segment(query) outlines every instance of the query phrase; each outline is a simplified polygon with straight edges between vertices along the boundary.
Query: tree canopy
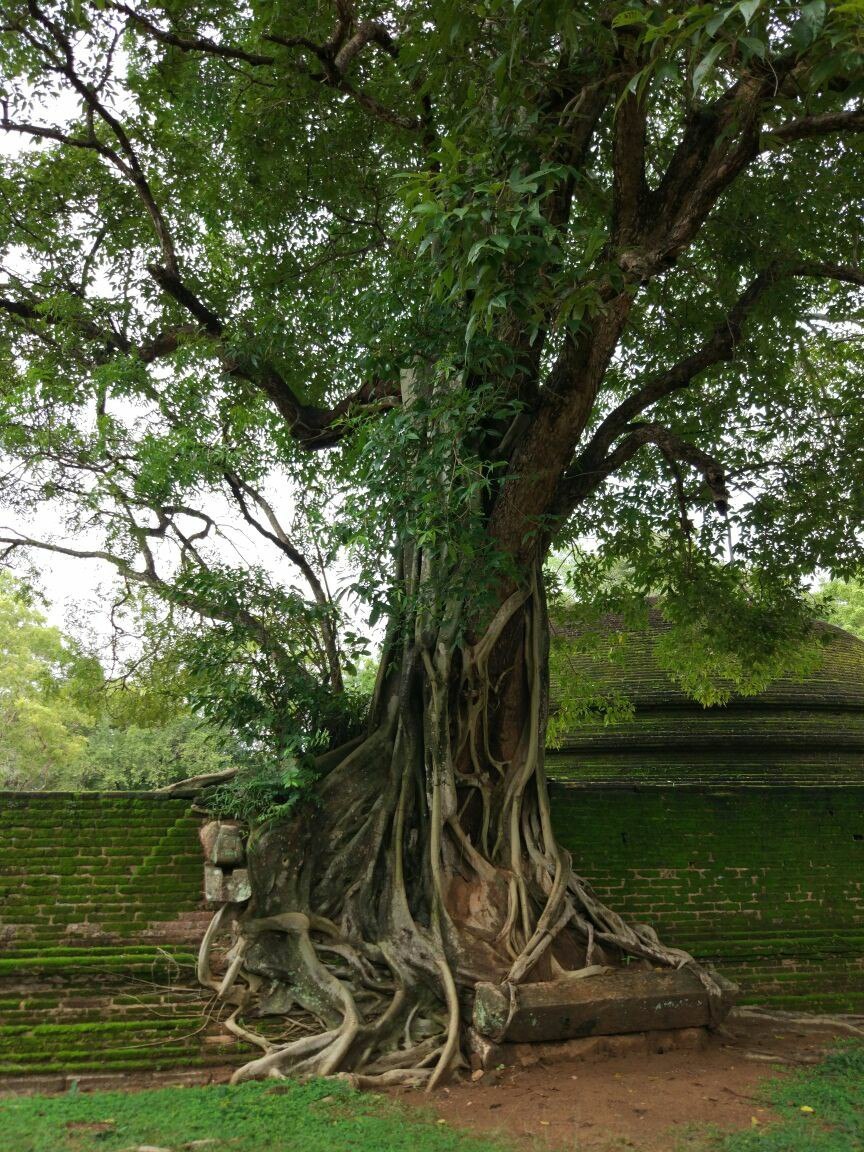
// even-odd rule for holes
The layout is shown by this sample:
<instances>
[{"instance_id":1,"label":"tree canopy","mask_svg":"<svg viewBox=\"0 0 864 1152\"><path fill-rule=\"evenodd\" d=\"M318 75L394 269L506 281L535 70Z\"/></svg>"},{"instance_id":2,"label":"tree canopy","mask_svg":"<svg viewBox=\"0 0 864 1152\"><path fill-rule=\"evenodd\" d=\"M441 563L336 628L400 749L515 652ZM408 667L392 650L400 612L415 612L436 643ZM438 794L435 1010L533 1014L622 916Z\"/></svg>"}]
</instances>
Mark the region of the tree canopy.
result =
<instances>
[{"instance_id":1,"label":"tree canopy","mask_svg":"<svg viewBox=\"0 0 864 1152\"><path fill-rule=\"evenodd\" d=\"M253 899L240 918L230 981L207 980L242 1011L268 977L282 989L268 1004L301 1005L313 1032L287 1045L252 1035L265 1054L241 1074L292 1067L328 1073L347 1067L434 1084L459 1060L460 991L485 978L506 987L599 963L694 964L600 905L555 843L542 764L549 658L542 565L552 547L569 548L580 599L598 602L655 591L691 653L685 679L699 691L706 680L693 659L754 689L774 674L807 630L809 573L853 576L864 559L864 415L861 350L860 188L864 185L864 3L748 1L721 4L476 0L136 3L18 0L0 5L0 127L18 144L0 173L5 242L0 307L0 442L7 461L3 498L18 520L0 535L8 556L32 548L109 561L126 584L148 588L194 636L189 659L208 669L206 706L271 731L278 753L318 750L316 806L255 840ZM344 675L364 656L363 613L387 626L366 736L349 739ZM27 525L46 505L65 522L53 539ZM328 933L368 983L334 973ZM699 970L715 1008L722 990Z\"/></svg>"},{"instance_id":2,"label":"tree canopy","mask_svg":"<svg viewBox=\"0 0 864 1152\"><path fill-rule=\"evenodd\" d=\"M837 580L826 582L819 591L828 604L827 617L834 623L864 640L864 587L860 580L846 581Z\"/></svg>"},{"instance_id":3,"label":"tree canopy","mask_svg":"<svg viewBox=\"0 0 864 1152\"><path fill-rule=\"evenodd\" d=\"M353 588L380 614L399 604L389 558L405 531L478 559L466 577L475 591L500 568L524 562L528 540L588 541L606 564L626 560L638 584L715 602L791 606L802 571L851 571L861 560L860 268L856 259L861 159L862 8L856 3L689 5L446 3L357 8L347 4L134 6L114 4L4 4L3 127L24 148L5 161L0 199L4 222L2 446L11 462L3 499L23 516L48 501L63 514L69 551L106 555L121 573L261 650L292 695L322 709L321 687L340 689L346 643L325 571L342 548L359 574ZM430 403L405 407L405 376L431 368L453 384ZM249 530L243 566L231 549L210 547L228 510Z\"/></svg>"}]
</instances>

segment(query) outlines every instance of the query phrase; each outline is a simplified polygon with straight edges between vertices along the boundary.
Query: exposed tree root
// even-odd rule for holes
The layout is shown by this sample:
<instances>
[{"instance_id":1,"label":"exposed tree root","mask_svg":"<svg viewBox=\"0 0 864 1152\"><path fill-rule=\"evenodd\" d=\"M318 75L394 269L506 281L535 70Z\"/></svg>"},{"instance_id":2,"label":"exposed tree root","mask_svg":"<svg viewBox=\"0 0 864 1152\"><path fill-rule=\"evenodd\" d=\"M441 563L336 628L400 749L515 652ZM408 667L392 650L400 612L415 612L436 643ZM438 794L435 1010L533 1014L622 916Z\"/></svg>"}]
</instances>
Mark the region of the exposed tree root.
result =
<instances>
[{"instance_id":1,"label":"exposed tree root","mask_svg":"<svg viewBox=\"0 0 864 1152\"><path fill-rule=\"evenodd\" d=\"M748 1052L742 1057L746 1060L753 1062L787 1065L808 1065L821 1063L823 1057L818 1055L798 1055L793 1057L767 1053Z\"/></svg>"},{"instance_id":2,"label":"exposed tree root","mask_svg":"<svg viewBox=\"0 0 864 1152\"><path fill-rule=\"evenodd\" d=\"M346 1075L358 1086L410 1084L433 1088L463 1062L462 1041L475 983L484 979L512 989L529 980L586 979L626 963L695 970L716 1005L722 1000L719 985L688 953L663 946L650 926L627 923L599 900L555 840L542 761L546 713L545 658L546 620L539 583L506 599L477 643L458 646L459 613L454 608L429 642L422 617L398 652L391 646L374 709L372 734L336 762L320 782L317 803L289 823L257 830L248 845L252 897L247 907L218 912L203 941L198 967L200 981L236 1008L226 1026L262 1053L235 1072L234 1082L262 1076ZM223 977L214 977L209 959L215 938L230 927L233 936ZM267 1022L262 1031L250 1023L257 1018Z\"/></svg>"},{"instance_id":3,"label":"exposed tree root","mask_svg":"<svg viewBox=\"0 0 864 1152\"><path fill-rule=\"evenodd\" d=\"M744 1006L733 1009L731 1015L737 1018L746 1019L769 1020L791 1027L806 1028L818 1030L833 1030L864 1038L864 1017L856 1015L801 1014L778 1010L772 1010L751 1006Z\"/></svg>"}]
</instances>

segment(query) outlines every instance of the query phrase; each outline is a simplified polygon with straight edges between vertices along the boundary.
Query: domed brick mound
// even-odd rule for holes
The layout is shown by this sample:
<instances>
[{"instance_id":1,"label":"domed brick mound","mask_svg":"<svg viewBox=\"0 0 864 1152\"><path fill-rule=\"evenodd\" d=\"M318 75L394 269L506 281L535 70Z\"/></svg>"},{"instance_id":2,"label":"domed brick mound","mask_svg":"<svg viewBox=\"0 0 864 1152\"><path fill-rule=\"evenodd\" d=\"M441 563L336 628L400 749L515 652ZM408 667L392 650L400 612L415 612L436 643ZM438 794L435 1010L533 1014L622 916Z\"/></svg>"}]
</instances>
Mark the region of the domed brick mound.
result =
<instances>
[{"instance_id":1,"label":"domed brick mound","mask_svg":"<svg viewBox=\"0 0 864 1152\"><path fill-rule=\"evenodd\" d=\"M602 663L581 652L576 644L569 661L575 675L583 673L603 690L614 689L632 702L635 716L624 723L582 725L564 734L558 749L547 752L547 768L552 779L592 782L708 784L825 784L864 783L864 642L828 623L814 626L824 646L820 666L804 679L779 678L758 696L734 696L727 705L705 708L687 696L658 662L654 647L668 626L653 608L646 629L623 631L620 653L613 662ZM620 621L611 618L606 625L610 633L620 630Z\"/></svg>"}]
</instances>

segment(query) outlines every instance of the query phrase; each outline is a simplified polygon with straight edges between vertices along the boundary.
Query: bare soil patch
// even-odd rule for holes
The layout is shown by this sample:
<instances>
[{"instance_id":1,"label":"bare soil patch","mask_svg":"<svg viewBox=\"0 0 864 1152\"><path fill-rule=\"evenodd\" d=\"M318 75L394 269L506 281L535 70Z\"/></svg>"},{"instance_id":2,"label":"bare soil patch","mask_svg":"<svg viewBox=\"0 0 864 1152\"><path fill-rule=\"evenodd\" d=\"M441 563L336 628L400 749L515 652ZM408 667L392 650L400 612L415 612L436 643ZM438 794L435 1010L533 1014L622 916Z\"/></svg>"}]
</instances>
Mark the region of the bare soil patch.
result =
<instances>
[{"instance_id":1,"label":"bare soil patch","mask_svg":"<svg viewBox=\"0 0 864 1152\"><path fill-rule=\"evenodd\" d=\"M499 1137L523 1152L707 1152L710 1129L726 1131L772 1124L774 1115L758 1094L761 1082L787 1070L818 1062L833 1043L847 1034L830 1026L816 1030L781 1021L733 1018L722 1031L709 1037L701 1050L681 1049L544 1062L471 1074L430 1094L414 1089L395 1089L387 1094L428 1113L430 1107L452 1129ZM123 1076L30 1077L0 1085L0 1095L63 1092L73 1084L82 1092L115 1089L129 1092L169 1085L223 1083L231 1076L231 1066L193 1072L142 1073ZM68 1135L93 1138L93 1123L67 1123Z\"/></svg>"},{"instance_id":2,"label":"bare soil patch","mask_svg":"<svg viewBox=\"0 0 864 1152\"><path fill-rule=\"evenodd\" d=\"M758 1096L759 1083L785 1069L815 1062L842 1033L827 1028L818 1032L771 1021L734 1019L721 1034L713 1034L702 1051L673 1051L565 1061L484 1073L479 1079L453 1083L424 1099L449 1126L500 1136L531 1152L546 1148L571 1152L625 1152L671 1152L704 1147L706 1126L726 1131L772 1123L772 1112ZM402 1100L420 1100L416 1093L399 1092Z\"/></svg>"}]
</instances>

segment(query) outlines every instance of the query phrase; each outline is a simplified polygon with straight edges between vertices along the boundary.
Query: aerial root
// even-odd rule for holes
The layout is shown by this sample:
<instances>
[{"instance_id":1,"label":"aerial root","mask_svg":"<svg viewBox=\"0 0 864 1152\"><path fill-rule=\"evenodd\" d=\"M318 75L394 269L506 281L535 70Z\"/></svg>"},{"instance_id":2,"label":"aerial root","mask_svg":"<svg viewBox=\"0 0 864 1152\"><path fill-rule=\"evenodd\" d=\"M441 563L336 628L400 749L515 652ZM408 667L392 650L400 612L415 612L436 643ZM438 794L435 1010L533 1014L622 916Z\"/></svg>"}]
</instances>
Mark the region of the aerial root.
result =
<instances>
[{"instance_id":1,"label":"aerial root","mask_svg":"<svg viewBox=\"0 0 864 1152\"><path fill-rule=\"evenodd\" d=\"M457 987L450 966L443 957L438 963L444 987L448 1010L447 1037L443 1048L428 1083L428 1091L432 1090L450 1069L459 1051L460 1013Z\"/></svg>"},{"instance_id":2,"label":"aerial root","mask_svg":"<svg viewBox=\"0 0 864 1152\"><path fill-rule=\"evenodd\" d=\"M864 1038L864 1017L857 1015L800 1014L779 1010L766 1009L755 1006L741 1006L733 1009L731 1015L735 1018L753 1019L771 1021L786 1025L820 1030L831 1029L859 1037Z\"/></svg>"},{"instance_id":3,"label":"aerial root","mask_svg":"<svg viewBox=\"0 0 864 1152\"><path fill-rule=\"evenodd\" d=\"M197 979L202 986L207 987L214 991L221 997L222 981L217 980L212 971L210 962L213 944L224 919L228 914L231 906L227 904L219 908L211 920L206 930L199 947L196 970Z\"/></svg>"},{"instance_id":4,"label":"aerial root","mask_svg":"<svg viewBox=\"0 0 864 1152\"><path fill-rule=\"evenodd\" d=\"M439 1081L459 1061L460 1017L457 983L446 961L441 960L438 972L448 1010L446 1021L405 990L408 977L397 960L388 958L387 946L349 942L332 923L301 913L287 913L252 922L231 948L229 968L221 982L213 975L210 963L213 942L228 913L222 908L211 924L201 948L198 974L214 988L233 998L237 1006L226 1021L226 1028L237 1038L258 1048L261 1054L233 1072L232 1084L263 1077L314 1076L347 1078L361 1088L397 1084L428 1086ZM250 996L242 996L237 980L264 983L256 974L244 972L242 965L252 938L261 930L284 932L294 938L293 955L297 968L292 981L300 993L301 1016L309 1015L312 1031L301 1037L275 1038L250 1027L240 1016ZM337 1007L342 1019L334 1027L333 1014ZM322 1010L311 1009L316 996ZM325 939L313 939L310 929ZM301 1022L286 1018L299 1029ZM389 980L381 969L389 967Z\"/></svg>"},{"instance_id":5,"label":"aerial root","mask_svg":"<svg viewBox=\"0 0 864 1152\"><path fill-rule=\"evenodd\" d=\"M318 1053L330 1045L339 1034L339 1030L330 1030L302 1038L274 1049L265 1055L244 1065L235 1071L231 1078L230 1084L237 1084L267 1075L282 1074L283 1067L291 1062L298 1066L301 1058Z\"/></svg>"},{"instance_id":6,"label":"aerial root","mask_svg":"<svg viewBox=\"0 0 864 1152\"><path fill-rule=\"evenodd\" d=\"M393 1070L379 1074L359 1073L340 1073L334 1079L342 1080L357 1089L372 1089L380 1087L407 1086L405 1087L428 1085L432 1075L431 1070L419 1067L411 1069L406 1068Z\"/></svg>"}]
</instances>

